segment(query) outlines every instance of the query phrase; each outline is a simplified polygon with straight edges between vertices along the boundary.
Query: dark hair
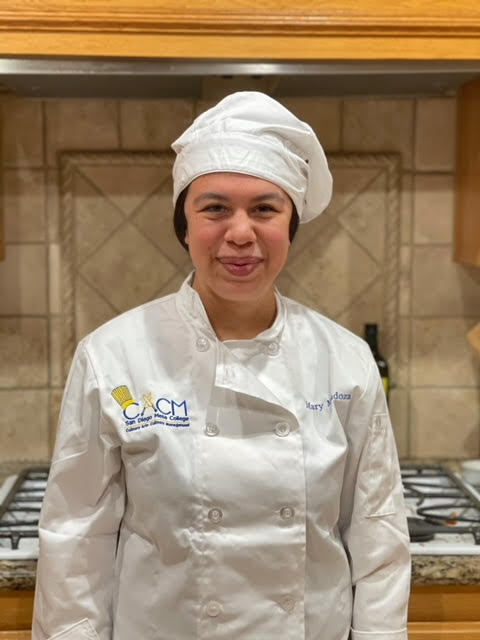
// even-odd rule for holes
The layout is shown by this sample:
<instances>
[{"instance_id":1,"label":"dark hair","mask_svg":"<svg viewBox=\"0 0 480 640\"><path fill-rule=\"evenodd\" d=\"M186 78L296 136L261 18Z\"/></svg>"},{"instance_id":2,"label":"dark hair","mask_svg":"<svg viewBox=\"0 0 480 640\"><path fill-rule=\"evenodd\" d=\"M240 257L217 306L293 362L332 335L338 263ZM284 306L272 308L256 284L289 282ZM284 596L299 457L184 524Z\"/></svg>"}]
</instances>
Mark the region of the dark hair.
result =
<instances>
[{"instance_id":1,"label":"dark hair","mask_svg":"<svg viewBox=\"0 0 480 640\"><path fill-rule=\"evenodd\" d=\"M187 222L185 212L185 202L188 191L188 185L179 195L175 204L173 222L176 235L179 241L186 250L189 250L185 239L187 231ZM290 242L293 241L298 229L299 223L299 217L295 206L292 202L293 209L292 210L292 215L289 226L289 236Z\"/></svg>"}]
</instances>

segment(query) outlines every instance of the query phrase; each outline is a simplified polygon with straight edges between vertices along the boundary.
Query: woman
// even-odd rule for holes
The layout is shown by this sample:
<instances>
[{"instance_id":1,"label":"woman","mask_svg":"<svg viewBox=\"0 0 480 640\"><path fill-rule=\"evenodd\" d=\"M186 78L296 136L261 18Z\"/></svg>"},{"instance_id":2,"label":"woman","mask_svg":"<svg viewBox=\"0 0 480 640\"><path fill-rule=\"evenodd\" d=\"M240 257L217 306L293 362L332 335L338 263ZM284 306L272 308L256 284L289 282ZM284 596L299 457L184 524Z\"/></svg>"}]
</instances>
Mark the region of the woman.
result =
<instances>
[{"instance_id":1,"label":"woman","mask_svg":"<svg viewBox=\"0 0 480 640\"><path fill-rule=\"evenodd\" d=\"M298 222L305 223L326 208L331 194L331 178L322 148L311 128L265 94L245 92L231 95L199 117L173 145L177 157L173 172L176 232L191 256L195 268L178 293L131 310L96 330L79 344L66 387L49 484L41 518L41 546L35 607L33 638L124 640L220 639L229 640L405 640L410 563L398 463L381 381L368 347L359 338L315 312L277 294L273 283L284 265Z\"/></svg>"}]
</instances>

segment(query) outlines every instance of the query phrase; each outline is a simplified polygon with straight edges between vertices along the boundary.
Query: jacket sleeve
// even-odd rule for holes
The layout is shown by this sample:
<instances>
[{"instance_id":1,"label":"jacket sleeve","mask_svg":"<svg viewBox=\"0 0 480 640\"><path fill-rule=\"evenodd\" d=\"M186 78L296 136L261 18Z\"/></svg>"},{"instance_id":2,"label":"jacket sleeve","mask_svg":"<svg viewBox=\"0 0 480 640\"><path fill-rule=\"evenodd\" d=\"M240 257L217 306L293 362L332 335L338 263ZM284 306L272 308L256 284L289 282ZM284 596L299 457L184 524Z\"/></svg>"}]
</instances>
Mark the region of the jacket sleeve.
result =
<instances>
[{"instance_id":1,"label":"jacket sleeve","mask_svg":"<svg viewBox=\"0 0 480 640\"><path fill-rule=\"evenodd\" d=\"M79 343L65 388L52 463L39 523L40 550L37 573L32 636L33 640L46 640L52 638L64 640L111 639L114 567L118 530L124 510L124 486L119 444L111 427L102 419L98 381L85 343Z\"/></svg>"},{"instance_id":2,"label":"jacket sleeve","mask_svg":"<svg viewBox=\"0 0 480 640\"><path fill-rule=\"evenodd\" d=\"M341 501L340 530L350 563L354 596L351 640L407 640L407 617L411 564L409 549L409 539L398 458L383 388L376 364L372 361L369 371L368 383L362 395L352 408L347 434L349 449Z\"/></svg>"}]
</instances>

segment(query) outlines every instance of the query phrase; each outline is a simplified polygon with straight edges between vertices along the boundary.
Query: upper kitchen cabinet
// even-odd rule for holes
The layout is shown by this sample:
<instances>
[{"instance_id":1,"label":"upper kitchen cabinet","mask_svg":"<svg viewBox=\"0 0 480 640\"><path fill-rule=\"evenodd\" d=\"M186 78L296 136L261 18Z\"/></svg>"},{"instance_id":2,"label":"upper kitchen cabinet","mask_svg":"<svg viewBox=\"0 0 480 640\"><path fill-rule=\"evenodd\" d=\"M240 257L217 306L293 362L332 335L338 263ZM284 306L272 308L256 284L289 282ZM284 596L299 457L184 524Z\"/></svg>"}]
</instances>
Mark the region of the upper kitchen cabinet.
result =
<instances>
[{"instance_id":1,"label":"upper kitchen cabinet","mask_svg":"<svg viewBox=\"0 0 480 640\"><path fill-rule=\"evenodd\" d=\"M480 268L480 77L462 86L459 91L457 105L457 147L456 192L455 256L456 261L475 266Z\"/></svg>"},{"instance_id":2,"label":"upper kitchen cabinet","mask_svg":"<svg viewBox=\"0 0 480 640\"><path fill-rule=\"evenodd\" d=\"M1 103L0 106L0 261L5 259L5 231L3 213L3 157L1 150L3 150L3 139L2 132L3 134L2 121L2 114Z\"/></svg>"},{"instance_id":3,"label":"upper kitchen cabinet","mask_svg":"<svg viewBox=\"0 0 480 640\"><path fill-rule=\"evenodd\" d=\"M383 0L332 0L326 3L310 0L206 0L84 0L11 0L0 7L0 55L97 56L167 58L192 58L340 60L469 60L480 59L480 5L477 0L406 0L390 3Z\"/></svg>"}]
</instances>

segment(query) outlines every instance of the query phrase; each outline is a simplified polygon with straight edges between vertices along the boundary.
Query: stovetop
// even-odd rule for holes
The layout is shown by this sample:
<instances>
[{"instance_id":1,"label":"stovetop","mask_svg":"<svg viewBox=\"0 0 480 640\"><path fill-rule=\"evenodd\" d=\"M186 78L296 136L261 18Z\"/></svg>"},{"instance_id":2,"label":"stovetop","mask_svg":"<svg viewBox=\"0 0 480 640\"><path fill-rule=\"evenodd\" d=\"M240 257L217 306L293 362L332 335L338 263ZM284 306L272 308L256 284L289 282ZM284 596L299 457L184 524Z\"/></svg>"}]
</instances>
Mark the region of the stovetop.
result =
<instances>
[{"instance_id":1,"label":"stovetop","mask_svg":"<svg viewBox=\"0 0 480 640\"><path fill-rule=\"evenodd\" d=\"M458 474L441 465L420 465L410 464L401 466L402 479L411 541L411 554L426 555L480 555L480 491L465 483ZM0 488L0 559L29 559L38 557L38 523L41 505L48 478L48 467L34 467L26 470L17 475L8 477Z\"/></svg>"},{"instance_id":2,"label":"stovetop","mask_svg":"<svg viewBox=\"0 0 480 640\"><path fill-rule=\"evenodd\" d=\"M32 467L21 472L17 475L8 477L0 488L0 559L26 559L38 557L38 525L41 505L48 478L48 467Z\"/></svg>"},{"instance_id":3,"label":"stovetop","mask_svg":"<svg viewBox=\"0 0 480 640\"><path fill-rule=\"evenodd\" d=\"M470 555L480 555L480 495L476 489L462 480L461 476L440 465L403 465L401 470L411 543L411 552L416 554L449 555L465 554Z\"/></svg>"}]
</instances>

